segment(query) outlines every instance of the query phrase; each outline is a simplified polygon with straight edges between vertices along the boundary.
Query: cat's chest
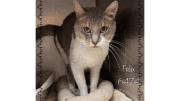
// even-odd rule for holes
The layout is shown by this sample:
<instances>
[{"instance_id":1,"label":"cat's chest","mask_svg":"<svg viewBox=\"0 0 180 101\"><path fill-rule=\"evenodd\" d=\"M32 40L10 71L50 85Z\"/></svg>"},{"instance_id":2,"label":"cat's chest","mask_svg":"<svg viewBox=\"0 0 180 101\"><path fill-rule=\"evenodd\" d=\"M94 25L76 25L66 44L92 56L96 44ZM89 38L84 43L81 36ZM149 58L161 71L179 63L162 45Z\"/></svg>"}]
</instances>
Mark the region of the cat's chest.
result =
<instances>
[{"instance_id":1,"label":"cat's chest","mask_svg":"<svg viewBox=\"0 0 180 101\"><path fill-rule=\"evenodd\" d=\"M79 47L74 46L74 47L71 52L72 52L72 56L71 57L74 62L83 68L90 67L88 68L94 67L100 64L104 61L107 54L105 52L102 48L98 48L86 47L79 49Z\"/></svg>"},{"instance_id":2,"label":"cat's chest","mask_svg":"<svg viewBox=\"0 0 180 101\"><path fill-rule=\"evenodd\" d=\"M85 54L81 56L82 58L83 59L87 61L89 60L89 62L97 63L96 62L98 63L104 61L104 59L106 56L106 55L102 48L89 48L83 53Z\"/></svg>"}]
</instances>

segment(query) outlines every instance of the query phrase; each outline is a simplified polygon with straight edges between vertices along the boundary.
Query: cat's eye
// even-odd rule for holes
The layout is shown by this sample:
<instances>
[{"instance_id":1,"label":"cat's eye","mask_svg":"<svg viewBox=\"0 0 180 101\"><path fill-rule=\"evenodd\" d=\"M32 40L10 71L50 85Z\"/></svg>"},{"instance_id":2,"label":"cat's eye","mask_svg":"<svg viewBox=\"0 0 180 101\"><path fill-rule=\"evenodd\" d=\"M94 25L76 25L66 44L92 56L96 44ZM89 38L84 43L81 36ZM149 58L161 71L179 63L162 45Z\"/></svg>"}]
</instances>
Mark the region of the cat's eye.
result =
<instances>
[{"instance_id":1,"label":"cat's eye","mask_svg":"<svg viewBox=\"0 0 180 101\"><path fill-rule=\"evenodd\" d=\"M91 31L89 27L83 27L83 28L86 33L91 33Z\"/></svg>"},{"instance_id":2,"label":"cat's eye","mask_svg":"<svg viewBox=\"0 0 180 101\"><path fill-rule=\"evenodd\" d=\"M100 33L103 33L107 31L108 29L108 27L104 26L103 26L100 31Z\"/></svg>"}]
</instances>

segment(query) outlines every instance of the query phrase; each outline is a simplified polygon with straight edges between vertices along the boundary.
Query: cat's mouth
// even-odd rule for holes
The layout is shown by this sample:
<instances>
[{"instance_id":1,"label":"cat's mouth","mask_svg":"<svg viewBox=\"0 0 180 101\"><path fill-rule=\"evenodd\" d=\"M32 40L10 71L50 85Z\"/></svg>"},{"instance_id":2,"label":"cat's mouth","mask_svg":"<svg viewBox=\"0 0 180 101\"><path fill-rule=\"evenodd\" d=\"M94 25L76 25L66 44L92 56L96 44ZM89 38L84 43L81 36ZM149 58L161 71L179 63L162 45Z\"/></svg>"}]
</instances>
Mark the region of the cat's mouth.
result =
<instances>
[{"instance_id":1,"label":"cat's mouth","mask_svg":"<svg viewBox=\"0 0 180 101\"><path fill-rule=\"evenodd\" d=\"M97 48L99 46L94 45L96 46L93 46L93 48Z\"/></svg>"}]
</instances>

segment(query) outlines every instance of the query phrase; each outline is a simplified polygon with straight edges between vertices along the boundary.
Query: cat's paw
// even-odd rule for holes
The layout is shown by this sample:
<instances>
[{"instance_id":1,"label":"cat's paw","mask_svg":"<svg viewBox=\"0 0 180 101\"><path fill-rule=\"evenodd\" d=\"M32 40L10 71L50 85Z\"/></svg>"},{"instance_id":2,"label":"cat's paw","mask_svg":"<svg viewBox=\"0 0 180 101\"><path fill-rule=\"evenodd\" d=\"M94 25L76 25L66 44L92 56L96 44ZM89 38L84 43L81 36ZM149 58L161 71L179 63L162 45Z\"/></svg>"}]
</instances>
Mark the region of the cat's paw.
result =
<instances>
[{"instance_id":1,"label":"cat's paw","mask_svg":"<svg viewBox=\"0 0 180 101\"><path fill-rule=\"evenodd\" d=\"M80 92L79 89L76 89L75 93L73 94L76 96L80 96Z\"/></svg>"},{"instance_id":2,"label":"cat's paw","mask_svg":"<svg viewBox=\"0 0 180 101\"><path fill-rule=\"evenodd\" d=\"M76 90L76 88L72 87L74 88L69 87L69 90L70 88L71 92L75 92Z\"/></svg>"},{"instance_id":3,"label":"cat's paw","mask_svg":"<svg viewBox=\"0 0 180 101\"><path fill-rule=\"evenodd\" d=\"M76 89L72 91L73 90L71 90L74 95L76 96L80 96L80 92L79 89Z\"/></svg>"},{"instance_id":4,"label":"cat's paw","mask_svg":"<svg viewBox=\"0 0 180 101\"><path fill-rule=\"evenodd\" d=\"M90 91L91 93L97 90L97 86L92 86L91 88L90 86Z\"/></svg>"}]
</instances>

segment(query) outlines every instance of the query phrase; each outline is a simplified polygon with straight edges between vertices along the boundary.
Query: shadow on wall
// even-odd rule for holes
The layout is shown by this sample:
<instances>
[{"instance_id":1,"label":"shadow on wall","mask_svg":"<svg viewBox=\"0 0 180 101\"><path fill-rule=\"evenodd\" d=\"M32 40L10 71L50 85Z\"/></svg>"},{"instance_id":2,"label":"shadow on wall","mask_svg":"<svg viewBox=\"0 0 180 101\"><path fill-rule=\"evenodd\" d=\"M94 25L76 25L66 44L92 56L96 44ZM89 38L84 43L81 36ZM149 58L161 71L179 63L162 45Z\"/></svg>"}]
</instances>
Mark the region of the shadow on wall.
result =
<instances>
[{"instance_id":1,"label":"shadow on wall","mask_svg":"<svg viewBox=\"0 0 180 101\"><path fill-rule=\"evenodd\" d=\"M138 81L138 55L139 57L138 50L138 46L139 48L138 41L138 0L117 0L119 4L119 7L118 12L116 16L116 20L117 26L116 34L113 40L120 42L121 45L110 43L112 44L120 49L122 51L117 51L119 58L116 54L116 59L114 57L111 53L109 54L110 58L110 61L107 56L107 61L106 61L103 66L101 74L101 77L104 77L104 79L108 79L112 80L113 84L114 84L115 88L119 89L123 92L127 94L129 97L133 99L133 101L137 101L138 95L138 84L119 84L118 80L119 81L122 80L127 82L131 78L132 78L137 81ZM96 5L99 6L103 7L105 9L110 3L114 1L115 0L106 0L106 2L103 1L105 0L97 0ZM136 72L126 72L124 68L123 70L123 65L127 67L134 68L135 68L134 71ZM108 77L107 74L109 70L109 65L110 67L110 74L112 78ZM144 25L144 20L143 18L140 22ZM141 60L142 63L144 63L144 57L142 57ZM144 73L144 67L142 67L141 70L142 73ZM144 82L144 75L141 79L141 82ZM141 14L144 15L144 9L142 9ZM142 28L141 33L144 34L144 28ZM141 43L144 44L144 38L142 38ZM142 48L141 53L145 54L144 53L144 48ZM144 91L144 89L142 86L141 91ZM142 6L144 2L142 0L141 2ZM142 101L144 99L143 96L141 97Z\"/></svg>"}]
</instances>

